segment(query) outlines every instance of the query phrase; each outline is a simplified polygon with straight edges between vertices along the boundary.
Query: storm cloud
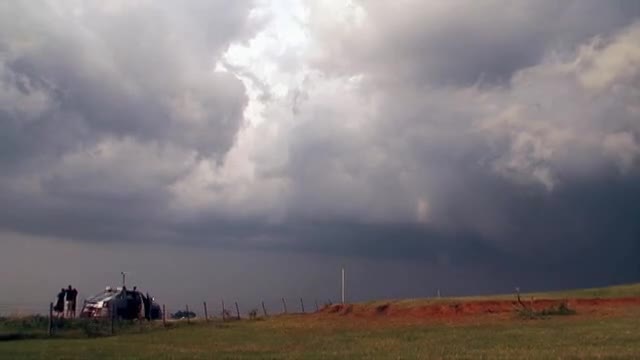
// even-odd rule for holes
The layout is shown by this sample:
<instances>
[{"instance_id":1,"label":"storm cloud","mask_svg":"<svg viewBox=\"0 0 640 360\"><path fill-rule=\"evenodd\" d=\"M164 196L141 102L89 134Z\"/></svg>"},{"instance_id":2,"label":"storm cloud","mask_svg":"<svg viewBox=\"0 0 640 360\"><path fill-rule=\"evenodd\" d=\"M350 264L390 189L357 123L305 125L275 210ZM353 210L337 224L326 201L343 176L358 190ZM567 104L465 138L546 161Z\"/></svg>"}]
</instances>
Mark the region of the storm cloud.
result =
<instances>
[{"instance_id":1,"label":"storm cloud","mask_svg":"<svg viewBox=\"0 0 640 360\"><path fill-rule=\"evenodd\" d=\"M636 257L640 252L640 169L640 4L636 1L395 1L307 1L260 2L223 0L175 2L6 2L0 5L0 216L0 229L8 233L104 246L159 244L242 252L339 257L459 269L492 277L485 288L473 286L474 291L491 291L518 278L542 286L538 278L556 274L545 286L567 286L638 280L640 271ZM362 290L362 298L382 292L370 282L373 291ZM453 288L465 281L450 276Z\"/></svg>"}]
</instances>

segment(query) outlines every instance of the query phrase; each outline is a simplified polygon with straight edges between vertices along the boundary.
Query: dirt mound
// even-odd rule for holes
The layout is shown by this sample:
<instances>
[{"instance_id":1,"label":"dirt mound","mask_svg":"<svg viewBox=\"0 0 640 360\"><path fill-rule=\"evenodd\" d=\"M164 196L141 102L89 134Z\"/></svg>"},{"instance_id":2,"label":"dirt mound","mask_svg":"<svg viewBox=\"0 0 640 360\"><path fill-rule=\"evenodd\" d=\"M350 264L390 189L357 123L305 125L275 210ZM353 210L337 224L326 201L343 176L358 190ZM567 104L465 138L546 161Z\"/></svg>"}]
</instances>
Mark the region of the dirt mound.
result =
<instances>
[{"instance_id":1,"label":"dirt mound","mask_svg":"<svg viewBox=\"0 0 640 360\"><path fill-rule=\"evenodd\" d=\"M619 298L605 299L601 298L587 299L522 299L521 303L516 300L480 300L458 301L438 301L413 304L404 304L400 302L392 302L376 305L350 304L344 305L340 304L328 306L320 310L319 314L332 314L336 315L369 318L394 317L420 319L452 319L465 317L492 314L513 314L516 310L524 308L534 311L541 311L546 309L555 308L564 303L579 313L605 313L620 308L632 306L640 306L640 296L630 298Z\"/></svg>"}]
</instances>

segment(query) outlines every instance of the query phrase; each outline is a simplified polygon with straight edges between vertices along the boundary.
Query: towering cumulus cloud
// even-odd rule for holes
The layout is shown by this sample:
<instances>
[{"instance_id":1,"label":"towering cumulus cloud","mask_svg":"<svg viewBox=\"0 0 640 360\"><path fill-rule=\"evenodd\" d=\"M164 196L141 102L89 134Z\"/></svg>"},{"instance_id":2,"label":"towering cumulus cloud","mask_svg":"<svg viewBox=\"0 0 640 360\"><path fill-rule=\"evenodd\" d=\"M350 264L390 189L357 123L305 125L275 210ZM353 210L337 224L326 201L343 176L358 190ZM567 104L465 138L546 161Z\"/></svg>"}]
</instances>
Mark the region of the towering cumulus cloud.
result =
<instances>
[{"instance_id":1,"label":"towering cumulus cloud","mask_svg":"<svg viewBox=\"0 0 640 360\"><path fill-rule=\"evenodd\" d=\"M243 111L247 101L243 84L234 75L214 71L215 64L232 41L241 41L252 36L259 24L248 17L252 5L247 1L190 1L184 4L148 1L84 2L6 2L2 4L0 32L0 164L4 168L0 180L0 195L7 206L2 206L4 227L43 234L94 238L103 236L116 238L136 231L131 223L139 221L156 229L170 200L169 187L203 157L219 161L232 145L243 120Z\"/></svg>"},{"instance_id":2,"label":"towering cumulus cloud","mask_svg":"<svg viewBox=\"0 0 640 360\"><path fill-rule=\"evenodd\" d=\"M598 1L421 1L213 1L2 2L0 9L0 229L8 232L103 243L147 242L238 249L392 259L520 274L554 271L566 285L586 273L601 282L639 279L640 221L640 2L634 0Z\"/></svg>"}]
</instances>

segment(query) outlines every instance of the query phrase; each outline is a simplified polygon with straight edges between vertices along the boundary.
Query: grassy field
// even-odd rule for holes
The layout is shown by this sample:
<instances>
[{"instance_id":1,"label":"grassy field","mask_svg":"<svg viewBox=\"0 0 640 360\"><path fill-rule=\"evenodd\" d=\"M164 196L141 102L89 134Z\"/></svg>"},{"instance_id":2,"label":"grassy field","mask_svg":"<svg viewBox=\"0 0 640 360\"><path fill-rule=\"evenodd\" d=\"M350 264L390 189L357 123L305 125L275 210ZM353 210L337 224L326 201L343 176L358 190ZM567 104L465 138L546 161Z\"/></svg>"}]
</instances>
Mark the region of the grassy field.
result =
<instances>
[{"instance_id":1,"label":"grassy field","mask_svg":"<svg viewBox=\"0 0 640 360\"><path fill-rule=\"evenodd\" d=\"M382 317L366 318L328 314L278 316L264 320L215 323L182 324L172 329L156 329L137 334L133 331L125 335L96 338L22 340L0 342L0 359L272 359L422 359L426 358L465 359L537 359L640 358L640 307L635 306L611 313L582 314L527 320L514 316L485 315L461 321L431 321L427 319L395 319ZM558 294L558 297L575 297L579 294L596 297L614 296L634 296L640 285L600 290L586 290L565 294Z\"/></svg>"},{"instance_id":2,"label":"grassy field","mask_svg":"<svg viewBox=\"0 0 640 360\"><path fill-rule=\"evenodd\" d=\"M584 298L588 299L593 298L611 298L640 297L640 283L628 284L597 288L577 289L549 292L545 292L525 293L521 294L523 299L528 299L532 297L538 299L555 299L578 298ZM490 300L501 300L514 299L515 294L499 294L495 295L456 297L445 297L440 299L432 298L376 300L365 303L373 306L385 303L390 303L401 306L414 306L436 302L465 301Z\"/></svg>"},{"instance_id":3,"label":"grassy field","mask_svg":"<svg viewBox=\"0 0 640 360\"><path fill-rule=\"evenodd\" d=\"M636 311L623 317L579 319L566 317L543 320L516 320L505 323L495 322L484 322L455 325L438 323L424 324L399 324L363 321L345 318L315 319L292 316L279 317L263 321L245 321L222 325L200 324L142 334L134 334L93 339L78 339L26 340L0 343L0 358L5 359L220 359L228 358L249 359L327 359L420 358L485 359L614 358L640 358L640 313Z\"/></svg>"}]
</instances>

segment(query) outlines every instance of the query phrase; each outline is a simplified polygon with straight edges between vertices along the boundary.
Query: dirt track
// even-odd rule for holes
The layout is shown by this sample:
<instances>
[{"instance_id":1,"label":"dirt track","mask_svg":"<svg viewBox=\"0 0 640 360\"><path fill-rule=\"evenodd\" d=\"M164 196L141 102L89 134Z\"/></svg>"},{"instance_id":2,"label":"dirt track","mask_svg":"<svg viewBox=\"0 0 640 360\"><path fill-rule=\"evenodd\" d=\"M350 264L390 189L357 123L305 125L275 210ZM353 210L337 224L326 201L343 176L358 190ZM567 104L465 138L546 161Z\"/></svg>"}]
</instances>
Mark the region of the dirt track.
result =
<instances>
[{"instance_id":1,"label":"dirt track","mask_svg":"<svg viewBox=\"0 0 640 360\"><path fill-rule=\"evenodd\" d=\"M376 318L391 317L421 319L449 319L453 320L473 316L496 314L513 314L524 306L535 311L539 311L558 306L564 302L579 314L611 314L628 307L635 307L640 308L640 297L629 297L631 298L583 299L568 299L564 300L556 299L522 299L522 305L515 300L480 300L458 301L446 301L423 304L408 305L404 304L400 305L393 302L377 305L369 305L353 304L343 305L339 304L326 307L319 311L319 315L332 315L368 318Z\"/></svg>"}]
</instances>

